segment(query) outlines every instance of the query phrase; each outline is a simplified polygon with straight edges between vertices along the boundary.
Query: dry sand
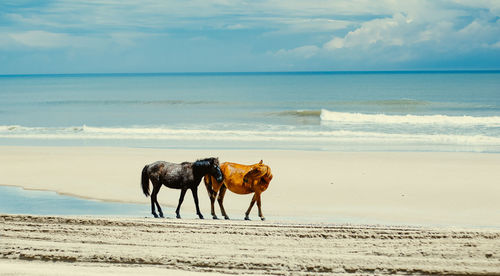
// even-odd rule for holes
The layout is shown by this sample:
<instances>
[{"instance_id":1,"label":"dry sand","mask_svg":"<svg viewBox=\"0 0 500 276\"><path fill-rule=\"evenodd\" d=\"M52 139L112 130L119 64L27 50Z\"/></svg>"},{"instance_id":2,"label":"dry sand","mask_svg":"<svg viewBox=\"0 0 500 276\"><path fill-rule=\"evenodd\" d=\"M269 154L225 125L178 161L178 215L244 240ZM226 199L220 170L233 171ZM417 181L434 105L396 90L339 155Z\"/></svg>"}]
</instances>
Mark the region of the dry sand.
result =
<instances>
[{"instance_id":1,"label":"dry sand","mask_svg":"<svg viewBox=\"0 0 500 276\"><path fill-rule=\"evenodd\" d=\"M39 275L59 273L104 274L130 274L153 275L158 273L207 272L257 274L288 274L292 275L349 273L362 274L414 274L487 275L500 274L500 230L458 230L405 227L317 224L285 224L265 222L159 219L126 219L0 215L0 272L14 274Z\"/></svg>"}]
</instances>

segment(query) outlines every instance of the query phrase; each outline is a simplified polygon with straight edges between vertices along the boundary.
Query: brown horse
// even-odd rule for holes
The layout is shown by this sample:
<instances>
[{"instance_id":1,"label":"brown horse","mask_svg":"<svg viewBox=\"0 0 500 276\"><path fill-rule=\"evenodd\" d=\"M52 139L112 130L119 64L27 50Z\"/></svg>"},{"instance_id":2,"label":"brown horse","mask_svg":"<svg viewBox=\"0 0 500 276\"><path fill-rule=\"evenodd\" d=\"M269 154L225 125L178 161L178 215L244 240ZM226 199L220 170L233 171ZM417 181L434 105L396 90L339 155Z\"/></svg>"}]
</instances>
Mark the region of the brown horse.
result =
<instances>
[{"instance_id":1,"label":"brown horse","mask_svg":"<svg viewBox=\"0 0 500 276\"><path fill-rule=\"evenodd\" d=\"M259 163L251 165L245 165L234 163L226 162L220 165L223 176L223 181L219 182L212 175L205 175L204 180L211 202L211 212L213 219L217 219L214 208L214 204L216 196L220 207L222 215L227 219L229 219L223 206L223 201L226 190L226 188L235 193L240 194L247 194L254 193L254 194L249 207L245 214L245 220L249 220L249 214L255 202L257 202L258 210L258 214L261 219L265 221L261 208L261 193L267 189L273 177L270 167L264 164L263 165L262 159Z\"/></svg>"}]
</instances>

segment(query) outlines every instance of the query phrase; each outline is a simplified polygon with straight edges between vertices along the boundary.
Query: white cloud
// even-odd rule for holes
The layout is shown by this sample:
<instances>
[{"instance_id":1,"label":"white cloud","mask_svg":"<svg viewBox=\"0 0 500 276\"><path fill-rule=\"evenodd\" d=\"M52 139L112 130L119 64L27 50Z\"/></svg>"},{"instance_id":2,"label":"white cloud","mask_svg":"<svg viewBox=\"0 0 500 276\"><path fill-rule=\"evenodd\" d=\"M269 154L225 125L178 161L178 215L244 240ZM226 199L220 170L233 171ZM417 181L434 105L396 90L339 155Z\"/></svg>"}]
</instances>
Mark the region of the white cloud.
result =
<instances>
[{"instance_id":1,"label":"white cloud","mask_svg":"<svg viewBox=\"0 0 500 276\"><path fill-rule=\"evenodd\" d=\"M482 14L469 23L463 26L463 12L448 11L437 18L434 10L426 14L420 11L407 14L403 12L397 13L390 17L363 22L359 27L343 36L335 36L322 45L324 49L334 52L340 49L353 49L366 51L372 53L385 49L392 52L395 47L405 49L399 53L414 58L418 58L426 52L435 52L460 53L477 50L484 47L493 47L500 36L500 21L490 14Z\"/></svg>"},{"instance_id":2,"label":"white cloud","mask_svg":"<svg viewBox=\"0 0 500 276\"><path fill-rule=\"evenodd\" d=\"M15 33L11 33L7 35L16 42L29 47L51 48L64 47L71 43L71 38L66 34L54 33L38 30L30 31Z\"/></svg>"},{"instance_id":3,"label":"white cloud","mask_svg":"<svg viewBox=\"0 0 500 276\"><path fill-rule=\"evenodd\" d=\"M274 18L270 19L263 19L269 22L270 26L274 25L277 30L266 34L273 34L271 35L278 34L303 33L330 32L344 29L354 24L350 21L344 20L337 20L326 18Z\"/></svg>"},{"instance_id":4,"label":"white cloud","mask_svg":"<svg viewBox=\"0 0 500 276\"><path fill-rule=\"evenodd\" d=\"M144 28L151 30L162 30L166 28L191 28L198 29L202 26L219 29L270 28L286 32L322 31L332 31L366 23L373 17L389 16L401 13L436 23L465 13L465 9L483 8L498 16L500 12L500 0L451 0L443 1L409 0L402 1L386 0L354 0L346 1L312 0L308 1L294 0L282 1L278 0L256 1L238 0L228 1L218 0L211 1L199 0L183 1L163 0L146 0L142 1L128 0L97 0L92 2L79 0L53 0L40 7L40 11L27 10L26 14L11 12L4 15L8 19L33 29L46 27L63 29L69 27L76 29L112 28L116 31Z\"/></svg>"},{"instance_id":5,"label":"white cloud","mask_svg":"<svg viewBox=\"0 0 500 276\"><path fill-rule=\"evenodd\" d=\"M309 43L305 46L289 49L282 49L276 52L277 56L301 57L305 59L321 54L321 58L329 58L333 61L371 62L371 65L407 62L411 60L424 60L430 56L438 57L444 55L451 57L458 57L464 54L478 52L484 49L498 49L500 45L498 38L500 34L500 20L497 15L500 10L500 1L462 1L458 0L442 1L376 1L379 5L384 7L386 12L391 12L391 14L380 18L369 19L358 23L353 21L344 27L344 31L350 26L351 30L339 35L339 32L332 31L331 38L314 48L314 44Z\"/></svg>"},{"instance_id":6,"label":"white cloud","mask_svg":"<svg viewBox=\"0 0 500 276\"><path fill-rule=\"evenodd\" d=\"M500 41L499 41L493 44L489 46L492 48L499 48L500 50Z\"/></svg>"},{"instance_id":7,"label":"white cloud","mask_svg":"<svg viewBox=\"0 0 500 276\"><path fill-rule=\"evenodd\" d=\"M274 0L264 1L248 1L244 0L224 1L208 1L202 0L180 1L167 0L163 1L153 0L138 1L132 0L98 0L94 1L62 0L49 1L36 12L28 8L24 14L20 9L4 15L12 21L33 28L68 28L88 30L99 28L114 28L116 32L121 29L139 29L144 28L150 31L168 28L185 28L199 29L202 21L202 28L227 29L256 28L270 28L285 32L329 31L344 28L354 21L349 19L335 19L339 15L345 17L363 15L378 14L386 12L385 1L380 2L367 0L345 1L328 1L324 0L302 1L295 0L283 1Z\"/></svg>"},{"instance_id":8,"label":"white cloud","mask_svg":"<svg viewBox=\"0 0 500 276\"><path fill-rule=\"evenodd\" d=\"M500 1L496 0L454 0L452 2L468 8L480 8L487 9L488 11L496 16L500 16Z\"/></svg>"},{"instance_id":9,"label":"white cloud","mask_svg":"<svg viewBox=\"0 0 500 276\"><path fill-rule=\"evenodd\" d=\"M401 13L399 13L390 18L376 19L363 23L360 27L348 33L343 37L336 37L324 44L324 48L328 50L333 50L343 48L350 48L355 47L366 48L373 47L372 44L377 44L385 46L401 46L411 44L416 42L419 40L419 36L415 36L415 33L418 32L419 27L417 22L408 16Z\"/></svg>"},{"instance_id":10,"label":"white cloud","mask_svg":"<svg viewBox=\"0 0 500 276\"><path fill-rule=\"evenodd\" d=\"M136 44L144 39L145 39L153 37L165 37L169 35L165 33L152 33L130 32L114 32L109 34L109 42L115 43L124 46L133 46L138 45Z\"/></svg>"},{"instance_id":11,"label":"white cloud","mask_svg":"<svg viewBox=\"0 0 500 276\"><path fill-rule=\"evenodd\" d=\"M281 49L274 55L284 57L288 57L309 58L317 54L320 49L320 48L314 45L306 45L289 50Z\"/></svg>"},{"instance_id":12,"label":"white cloud","mask_svg":"<svg viewBox=\"0 0 500 276\"><path fill-rule=\"evenodd\" d=\"M338 37L334 37L333 39L324 44L324 48L328 50L331 50L344 48L345 44L345 39L343 38Z\"/></svg>"},{"instance_id":13,"label":"white cloud","mask_svg":"<svg viewBox=\"0 0 500 276\"><path fill-rule=\"evenodd\" d=\"M239 24L233 24L226 26L226 29L231 30L237 30L249 28L243 25L238 23Z\"/></svg>"},{"instance_id":14,"label":"white cloud","mask_svg":"<svg viewBox=\"0 0 500 276\"><path fill-rule=\"evenodd\" d=\"M164 37L168 34L160 33L120 32L113 32L106 34L99 35L93 34L84 34L78 35L63 33L57 33L38 30L29 30L31 31L18 32L0 33L0 46L4 49L14 49L19 47L20 45L26 47L40 49L73 48L92 48L96 49L104 47L114 47L118 46L127 47L135 46L141 41L148 38L157 37Z\"/></svg>"},{"instance_id":15,"label":"white cloud","mask_svg":"<svg viewBox=\"0 0 500 276\"><path fill-rule=\"evenodd\" d=\"M463 47L471 48L472 47L476 48L481 47L488 47L492 44L495 44L500 36L500 21L494 22L489 22L486 20L476 19L465 27L457 32L455 35L455 40Z\"/></svg>"},{"instance_id":16,"label":"white cloud","mask_svg":"<svg viewBox=\"0 0 500 276\"><path fill-rule=\"evenodd\" d=\"M33 2L33 7L20 6L12 9L4 9L0 3L0 17L4 19L0 28L0 50L10 50L23 45L24 49L91 48L89 56L118 48L140 51L141 55L174 51L183 52L188 50L175 45L184 45L196 41L201 52L216 53L214 45L218 45L220 52L232 52L234 56L251 63L259 57L266 56L265 64L270 68L277 64L300 64L300 60L304 60L303 64L333 64L340 60L354 68L366 61L376 61L382 64L386 61L403 62L410 60L423 60L443 56L459 58L468 53L479 53L485 50L492 52L500 50L500 0L341 0L337 1L327 0L265 0L261 1L239 0L194 0L186 1L164 0L97 0L93 1L73 0L49 0L42 3ZM168 35L168 39L160 40L154 38ZM270 53L278 59L271 58L263 53ZM148 53L145 49L157 49ZM269 49L281 49L272 53ZM77 55L80 51L71 51Z\"/></svg>"}]
</instances>

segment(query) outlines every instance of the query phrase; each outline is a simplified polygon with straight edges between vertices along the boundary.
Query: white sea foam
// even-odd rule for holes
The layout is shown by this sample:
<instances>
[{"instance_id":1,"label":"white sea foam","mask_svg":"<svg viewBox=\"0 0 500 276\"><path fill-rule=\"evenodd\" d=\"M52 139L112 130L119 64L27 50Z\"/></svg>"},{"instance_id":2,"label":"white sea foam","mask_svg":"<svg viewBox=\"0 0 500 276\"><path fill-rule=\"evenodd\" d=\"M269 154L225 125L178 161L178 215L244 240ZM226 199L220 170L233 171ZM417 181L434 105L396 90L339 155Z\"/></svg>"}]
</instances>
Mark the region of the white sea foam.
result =
<instances>
[{"instance_id":1,"label":"white sea foam","mask_svg":"<svg viewBox=\"0 0 500 276\"><path fill-rule=\"evenodd\" d=\"M481 135L431 134L405 133L388 133L364 131L336 130L315 131L298 129L287 127L276 128L276 126L268 129L264 127L251 130L240 129L220 130L195 128L189 129L179 129L163 127L94 127L90 126L72 127L27 127L16 125L5 125L0 127L0 138L27 139L84 139L157 140L202 141L264 142L269 141L298 142L327 144L345 143L406 144L404 143L419 144L453 145L466 146L500 146L500 137Z\"/></svg>"},{"instance_id":2,"label":"white sea foam","mask_svg":"<svg viewBox=\"0 0 500 276\"><path fill-rule=\"evenodd\" d=\"M469 116L458 116L436 115L397 115L375 114L351 113L330 111L322 108L320 117L322 121L329 122L348 123L371 124L404 124L427 125L443 125L458 126L462 125L466 126L475 125L480 125L496 127L500 127L500 116L479 117Z\"/></svg>"}]
</instances>

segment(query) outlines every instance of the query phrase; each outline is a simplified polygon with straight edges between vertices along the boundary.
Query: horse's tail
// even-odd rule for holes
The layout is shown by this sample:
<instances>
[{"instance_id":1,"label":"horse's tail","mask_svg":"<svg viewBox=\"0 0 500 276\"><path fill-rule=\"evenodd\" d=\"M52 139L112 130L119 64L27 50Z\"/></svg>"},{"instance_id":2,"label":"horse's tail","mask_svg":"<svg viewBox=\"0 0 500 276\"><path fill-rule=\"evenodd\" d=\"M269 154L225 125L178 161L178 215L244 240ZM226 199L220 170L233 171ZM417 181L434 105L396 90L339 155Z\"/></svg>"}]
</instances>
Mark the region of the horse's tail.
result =
<instances>
[{"instance_id":1,"label":"horse's tail","mask_svg":"<svg viewBox=\"0 0 500 276\"><path fill-rule=\"evenodd\" d=\"M143 169L142 171L141 184L143 192L147 198L150 195L149 190L149 176L147 171L149 166L147 164Z\"/></svg>"}]
</instances>

